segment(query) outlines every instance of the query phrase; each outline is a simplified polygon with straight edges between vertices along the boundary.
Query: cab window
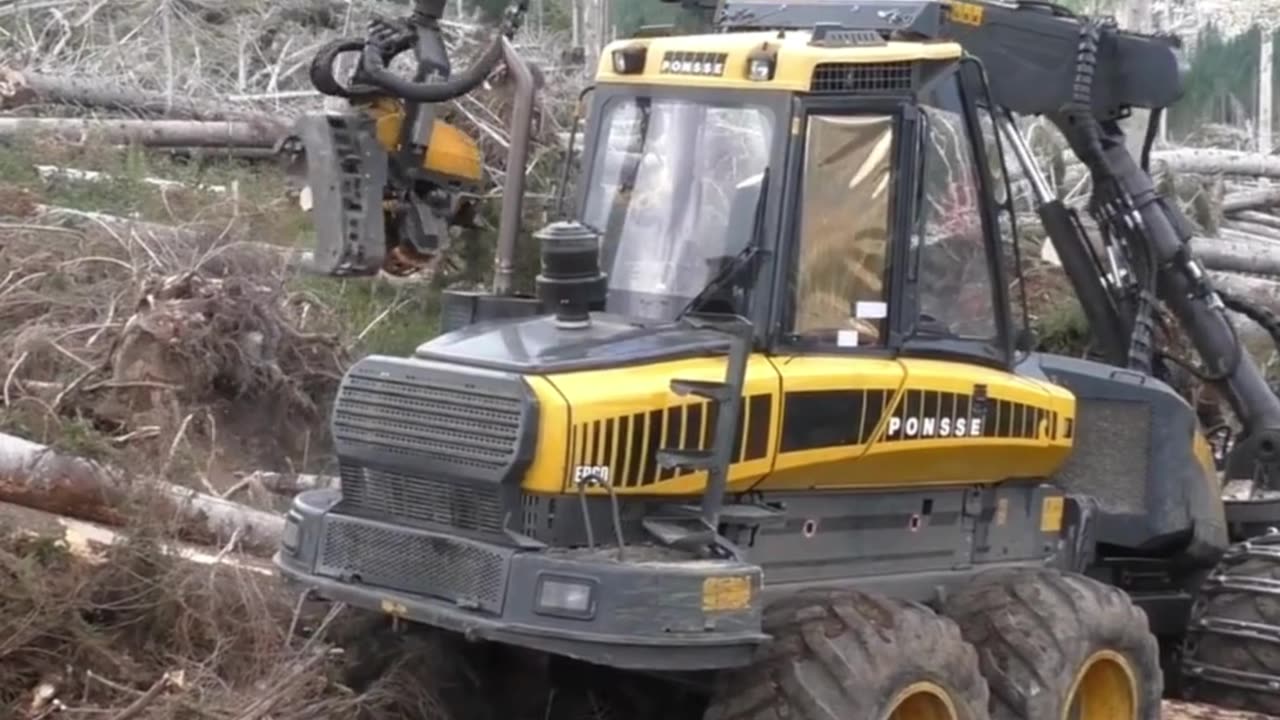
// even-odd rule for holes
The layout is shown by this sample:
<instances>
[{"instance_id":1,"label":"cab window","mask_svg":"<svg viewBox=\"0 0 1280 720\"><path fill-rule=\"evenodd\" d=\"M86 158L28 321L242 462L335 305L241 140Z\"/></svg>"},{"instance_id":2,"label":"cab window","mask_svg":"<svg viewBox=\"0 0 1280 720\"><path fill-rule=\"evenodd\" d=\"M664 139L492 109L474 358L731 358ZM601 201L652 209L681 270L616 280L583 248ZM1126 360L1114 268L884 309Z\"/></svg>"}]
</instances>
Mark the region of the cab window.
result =
<instances>
[{"instance_id":1,"label":"cab window","mask_svg":"<svg viewBox=\"0 0 1280 720\"><path fill-rule=\"evenodd\" d=\"M914 331L915 337L993 340L998 336L991 267L980 207L983 189L961 98L958 73L953 73L922 94L922 184L916 229L912 234L912 249L916 257L916 316Z\"/></svg>"},{"instance_id":2,"label":"cab window","mask_svg":"<svg viewBox=\"0 0 1280 720\"><path fill-rule=\"evenodd\" d=\"M790 331L794 339L805 344L814 342L848 348L882 345L886 332L888 245L895 117L889 115L815 116L808 119L799 219L799 235L794 282L794 304Z\"/></svg>"}]
</instances>

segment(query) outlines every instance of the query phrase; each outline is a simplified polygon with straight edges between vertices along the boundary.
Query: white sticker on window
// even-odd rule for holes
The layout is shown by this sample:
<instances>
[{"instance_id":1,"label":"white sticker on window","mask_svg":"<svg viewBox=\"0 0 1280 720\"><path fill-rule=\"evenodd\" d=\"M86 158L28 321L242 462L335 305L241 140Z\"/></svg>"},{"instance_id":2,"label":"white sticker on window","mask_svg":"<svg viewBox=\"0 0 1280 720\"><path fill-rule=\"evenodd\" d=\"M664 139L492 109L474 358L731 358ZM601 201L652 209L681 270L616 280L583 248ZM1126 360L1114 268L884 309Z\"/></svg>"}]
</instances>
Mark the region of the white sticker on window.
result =
<instances>
[{"instance_id":1,"label":"white sticker on window","mask_svg":"<svg viewBox=\"0 0 1280 720\"><path fill-rule=\"evenodd\" d=\"M857 301L855 308L855 317L862 319L882 319L887 317L887 304L879 301Z\"/></svg>"},{"instance_id":2,"label":"white sticker on window","mask_svg":"<svg viewBox=\"0 0 1280 720\"><path fill-rule=\"evenodd\" d=\"M859 343L859 333L855 330L847 330L843 329L838 331L837 336L837 347L858 347Z\"/></svg>"}]
</instances>

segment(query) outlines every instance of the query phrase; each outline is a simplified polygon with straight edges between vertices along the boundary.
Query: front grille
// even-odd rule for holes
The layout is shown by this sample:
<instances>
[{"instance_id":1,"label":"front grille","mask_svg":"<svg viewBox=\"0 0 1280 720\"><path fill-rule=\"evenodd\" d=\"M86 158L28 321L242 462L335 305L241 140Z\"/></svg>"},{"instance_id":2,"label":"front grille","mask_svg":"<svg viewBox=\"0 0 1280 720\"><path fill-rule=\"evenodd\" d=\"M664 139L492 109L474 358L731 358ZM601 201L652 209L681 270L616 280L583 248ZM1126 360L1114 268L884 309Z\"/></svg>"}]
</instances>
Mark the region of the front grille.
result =
<instances>
[{"instance_id":1,"label":"front grille","mask_svg":"<svg viewBox=\"0 0 1280 720\"><path fill-rule=\"evenodd\" d=\"M477 483L459 484L422 477L418 475L364 468L344 462L341 467L342 501L337 509L342 512L390 520L414 521L438 524L469 531L498 533L502 531L502 509L498 485Z\"/></svg>"},{"instance_id":2,"label":"front grille","mask_svg":"<svg viewBox=\"0 0 1280 720\"><path fill-rule=\"evenodd\" d=\"M333 414L333 433L339 457L346 465L399 471L413 476L498 483L516 476L531 457L537 417L536 402L519 376L459 368L420 360L371 356L360 361L349 370L338 393ZM405 476L387 475L392 486L403 486ZM365 480L372 486L383 479L370 477ZM393 487L385 492L395 494L400 492Z\"/></svg>"},{"instance_id":3,"label":"front grille","mask_svg":"<svg viewBox=\"0 0 1280 720\"><path fill-rule=\"evenodd\" d=\"M891 62L889 63L823 63L816 66L812 75L810 90L813 93L861 93L868 94L908 92L914 85L914 74L915 64L911 62Z\"/></svg>"},{"instance_id":4,"label":"front grille","mask_svg":"<svg viewBox=\"0 0 1280 720\"><path fill-rule=\"evenodd\" d=\"M521 409L519 399L465 391L422 383L412 383L384 378L348 376L339 396L334 417L335 433L340 440L364 442L394 453L443 459L453 463L465 463L480 469L500 469L508 460L517 443Z\"/></svg>"},{"instance_id":5,"label":"front grille","mask_svg":"<svg viewBox=\"0 0 1280 720\"><path fill-rule=\"evenodd\" d=\"M473 607L496 614L502 613L511 552L497 547L402 527L392 528L361 519L331 515L325 519L325 534L316 571L322 575L403 592L439 598L466 607Z\"/></svg>"}]
</instances>

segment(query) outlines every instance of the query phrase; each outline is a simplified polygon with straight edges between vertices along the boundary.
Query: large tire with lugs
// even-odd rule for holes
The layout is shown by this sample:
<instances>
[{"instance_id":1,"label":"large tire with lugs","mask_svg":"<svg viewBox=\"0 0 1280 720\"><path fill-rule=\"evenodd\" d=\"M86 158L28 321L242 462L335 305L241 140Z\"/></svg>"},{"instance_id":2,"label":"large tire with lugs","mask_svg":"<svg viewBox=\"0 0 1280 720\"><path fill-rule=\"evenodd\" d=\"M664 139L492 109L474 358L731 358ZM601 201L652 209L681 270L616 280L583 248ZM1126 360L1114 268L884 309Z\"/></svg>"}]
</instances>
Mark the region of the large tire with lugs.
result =
<instances>
[{"instance_id":1,"label":"large tire with lugs","mask_svg":"<svg viewBox=\"0 0 1280 720\"><path fill-rule=\"evenodd\" d=\"M1188 698L1228 708L1280 715L1280 535L1269 535L1232 546L1201 588L1194 605L1183 649L1182 683Z\"/></svg>"},{"instance_id":2,"label":"large tire with lugs","mask_svg":"<svg viewBox=\"0 0 1280 720\"><path fill-rule=\"evenodd\" d=\"M1122 591L1080 575L1039 569L1018 571L1000 571L982 576L950 595L941 611L957 622L965 639L977 649L980 667L991 691L991 720L1054 720L1075 717L1070 711L1079 709L1078 717L1090 720L1159 720L1164 682L1157 639L1150 632L1147 615Z\"/></svg>"},{"instance_id":3,"label":"large tire with lugs","mask_svg":"<svg viewBox=\"0 0 1280 720\"><path fill-rule=\"evenodd\" d=\"M955 624L921 605L858 592L855 591L805 591L768 607L765 613L764 629L774 639L761 647L753 665L721 674L703 720L812 720L834 718L857 720L987 720L988 689L979 672L975 650L963 641Z\"/></svg>"}]
</instances>

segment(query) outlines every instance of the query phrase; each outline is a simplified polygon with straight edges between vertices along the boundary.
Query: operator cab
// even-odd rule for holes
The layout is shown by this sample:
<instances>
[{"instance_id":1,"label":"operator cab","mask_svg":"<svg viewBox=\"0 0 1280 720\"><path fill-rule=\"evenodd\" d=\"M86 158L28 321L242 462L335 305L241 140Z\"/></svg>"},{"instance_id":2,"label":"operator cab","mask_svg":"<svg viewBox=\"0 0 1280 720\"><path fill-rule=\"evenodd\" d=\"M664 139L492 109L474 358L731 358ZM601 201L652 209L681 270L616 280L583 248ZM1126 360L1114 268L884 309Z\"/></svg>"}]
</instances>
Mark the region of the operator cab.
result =
<instances>
[{"instance_id":1,"label":"operator cab","mask_svg":"<svg viewBox=\"0 0 1280 720\"><path fill-rule=\"evenodd\" d=\"M955 44L889 42L872 33L819 32L748 33L692 38L651 38L615 44L606 52L590 105L580 202L580 221L601 234L601 270L609 277L604 310L648 323L672 322L719 275L733 278L693 310L736 313L752 320L760 340L780 353L874 351L965 356L1006 367L1012 342L999 229L991 198L1004 192L989 172L995 130L991 115L979 105L985 89L977 64L963 59Z\"/></svg>"},{"instance_id":2,"label":"operator cab","mask_svg":"<svg viewBox=\"0 0 1280 720\"><path fill-rule=\"evenodd\" d=\"M698 36L648 37L616 42L605 50L588 103L575 219L599 237L599 269L604 276L590 325L569 330L545 315L513 323L509 309L501 312L501 331L471 314L462 327L420 347L417 355L527 371L624 360L644 362L663 356L705 352L714 341L678 322L689 314L731 315L750 320L756 347L773 355L866 353L956 359L1008 369L1013 346L1001 242L993 196L1007 194L989 171L995 133L980 67L951 42L884 40L880 34L820 28L810 31L740 32ZM547 306L533 300L520 315L539 315Z\"/></svg>"}]
</instances>

